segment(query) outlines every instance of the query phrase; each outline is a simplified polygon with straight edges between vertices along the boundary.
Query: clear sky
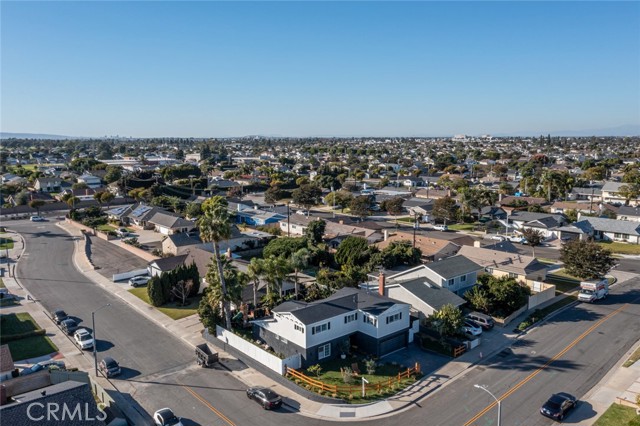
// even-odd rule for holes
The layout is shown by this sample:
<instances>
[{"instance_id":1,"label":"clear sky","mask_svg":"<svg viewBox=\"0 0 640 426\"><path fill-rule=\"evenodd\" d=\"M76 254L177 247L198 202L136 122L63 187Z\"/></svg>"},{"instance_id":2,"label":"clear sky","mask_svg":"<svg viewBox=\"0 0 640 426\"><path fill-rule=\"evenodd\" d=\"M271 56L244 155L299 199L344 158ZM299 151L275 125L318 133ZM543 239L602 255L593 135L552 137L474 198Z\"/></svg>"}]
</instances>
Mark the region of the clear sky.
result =
<instances>
[{"instance_id":1,"label":"clear sky","mask_svg":"<svg viewBox=\"0 0 640 426\"><path fill-rule=\"evenodd\" d=\"M526 132L543 133L565 130L595 129L640 124L640 2L128 2L1 2L1 131L90 136L114 135L143 137L160 136L226 137L259 134L289 136L338 135L416 136Z\"/></svg>"}]
</instances>

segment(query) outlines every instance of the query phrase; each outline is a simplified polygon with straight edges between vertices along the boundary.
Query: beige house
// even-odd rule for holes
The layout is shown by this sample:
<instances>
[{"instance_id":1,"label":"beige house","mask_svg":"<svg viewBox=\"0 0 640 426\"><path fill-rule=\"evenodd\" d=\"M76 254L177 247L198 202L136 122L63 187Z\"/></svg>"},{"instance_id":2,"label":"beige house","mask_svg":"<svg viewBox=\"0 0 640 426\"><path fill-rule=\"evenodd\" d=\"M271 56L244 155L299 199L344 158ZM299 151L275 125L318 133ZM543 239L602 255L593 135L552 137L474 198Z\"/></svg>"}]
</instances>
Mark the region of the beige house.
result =
<instances>
[{"instance_id":1,"label":"beige house","mask_svg":"<svg viewBox=\"0 0 640 426\"><path fill-rule=\"evenodd\" d=\"M461 255L484 267L485 272L497 277L509 276L515 278L533 288L546 279L547 267L543 264L533 257L491 249L476 247L462 246L457 255Z\"/></svg>"}]
</instances>

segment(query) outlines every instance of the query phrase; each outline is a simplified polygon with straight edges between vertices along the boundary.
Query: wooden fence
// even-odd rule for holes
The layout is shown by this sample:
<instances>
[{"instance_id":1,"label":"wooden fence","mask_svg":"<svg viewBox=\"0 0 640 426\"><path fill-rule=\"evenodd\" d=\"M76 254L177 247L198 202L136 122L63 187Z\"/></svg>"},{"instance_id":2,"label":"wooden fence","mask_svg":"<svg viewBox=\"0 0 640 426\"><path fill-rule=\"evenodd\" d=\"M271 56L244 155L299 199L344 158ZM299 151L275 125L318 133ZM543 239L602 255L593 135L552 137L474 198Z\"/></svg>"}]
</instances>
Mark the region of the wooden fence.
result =
<instances>
[{"instance_id":1,"label":"wooden fence","mask_svg":"<svg viewBox=\"0 0 640 426\"><path fill-rule=\"evenodd\" d=\"M311 378L303 373L292 368L287 368L286 375L293 378L301 381L305 384L311 386L315 391L330 392L334 394L354 394L362 392L362 384L352 385L335 385L327 384L319 380ZM420 365L417 361L414 366L402 371L398 372L397 376L391 377L385 380L374 383L368 383L364 384L365 391L374 391L379 392L382 390L390 388L396 383L399 385L403 380L420 373Z\"/></svg>"}]
</instances>

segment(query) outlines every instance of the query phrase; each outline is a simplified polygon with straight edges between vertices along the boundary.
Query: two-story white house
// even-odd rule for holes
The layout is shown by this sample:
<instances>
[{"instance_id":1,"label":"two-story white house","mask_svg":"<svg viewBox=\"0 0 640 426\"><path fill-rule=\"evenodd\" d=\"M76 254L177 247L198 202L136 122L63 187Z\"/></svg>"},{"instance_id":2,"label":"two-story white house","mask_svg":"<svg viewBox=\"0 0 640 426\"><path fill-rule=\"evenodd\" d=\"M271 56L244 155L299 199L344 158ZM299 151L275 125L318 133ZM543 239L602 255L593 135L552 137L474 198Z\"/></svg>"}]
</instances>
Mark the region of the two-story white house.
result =
<instances>
[{"instance_id":1,"label":"two-story white house","mask_svg":"<svg viewBox=\"0 0 640 426\"><path fill-rule=\"evenodd\" d=\"M309 303L302 301L287 301L274 308L272 317L253 321L253 338L262 340L276 352L288 357L297 353L301 355L303 367L340 356L347 348L356 347L361 351L380 357L405 347L409 342L410 316L409 305L381 295L377 292L344 287L328 298Z\"/></svg>"},{"instance_id":2,"label":"two-story white house","mask_svg":"<svg viewBox=\"0 0 640 426\"><path fill-rule=\"evenodd\" d=\"M101 187L102 185L101 179L99 177L86 173L77 178L78 183L85 183L88 187L93 189Z\"/></svg>"},{"instance_id":3,"label":"two-story white house","mask_svg":"<svg viewBox=\"0 0 640 426\"><path fill-rule=\"evenodd\" d=\"M445 259L424 265L424 270L421 274L431 282L456 294L461 296L472 287L476 284L478 275L484 272L484 268L471 260L463 256L457 255Z\"/></svg>"}]
</instances>

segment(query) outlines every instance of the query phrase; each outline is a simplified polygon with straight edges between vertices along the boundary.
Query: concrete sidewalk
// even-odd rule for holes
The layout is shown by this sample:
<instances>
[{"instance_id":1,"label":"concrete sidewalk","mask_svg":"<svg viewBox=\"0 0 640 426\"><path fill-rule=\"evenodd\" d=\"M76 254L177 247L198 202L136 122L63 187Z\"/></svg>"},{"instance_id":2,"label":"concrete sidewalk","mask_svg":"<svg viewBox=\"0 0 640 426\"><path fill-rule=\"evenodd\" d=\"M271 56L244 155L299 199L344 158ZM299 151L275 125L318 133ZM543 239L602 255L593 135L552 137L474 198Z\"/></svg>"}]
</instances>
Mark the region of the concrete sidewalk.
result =
<instances>
[{"instance_id":1,"label":"concrete sidewalk","mask_svg":"<svg viewBox=\"0 0 640 426\"><path fill-rule=\"evenodd\" d=\"M424 378L393 397L366 405L338 404L328 404L314 401L304 397L266 375L246 365L226 351L218 350L222 365L229 370L231 375L248 386L262 386L271 388L281 395L289 409L307 417L338 421L353 421L390 416L398 412L410 409L419 401L442 389L473 366L509 347L521 336L526 335L510 332L512 326L485 337L485 344L449 362L438 370L426 373ZM85 253L82 233L70 224L62 222L57 225L77 238L73 257L75 266L89 279L121 299L148 318L180 338L193 347L198 344L206 342L202 335L204 329L196 314L180 320L174 320L150 306L127 291L127 287L114 283L94 270ZM615 371L604 379L611 381L597 386L599 392L592 391L593 400L591 404L598 414L602 412L640 376L630 379L628 372L622 371L617 375ZM527 317L525 312L511 324L517 324ZM640 368L634 369L626 369L640 373ZM553 303L555 298L543 305Z\"/></svg>"}]
</instances>

